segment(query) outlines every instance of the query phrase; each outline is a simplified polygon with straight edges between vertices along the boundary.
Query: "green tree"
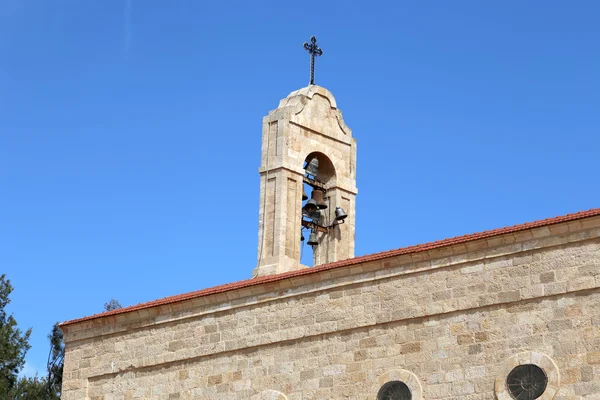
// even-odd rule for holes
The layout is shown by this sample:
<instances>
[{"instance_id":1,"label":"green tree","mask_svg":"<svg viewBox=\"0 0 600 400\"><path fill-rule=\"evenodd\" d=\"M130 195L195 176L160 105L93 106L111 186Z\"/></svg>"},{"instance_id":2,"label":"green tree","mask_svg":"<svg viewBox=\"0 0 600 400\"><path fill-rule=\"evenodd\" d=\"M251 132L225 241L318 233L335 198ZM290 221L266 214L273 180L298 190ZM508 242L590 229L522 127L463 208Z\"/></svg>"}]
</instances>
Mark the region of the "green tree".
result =
<instances>
[{"instance_id":1,"label":"green tree","mask_svg":"<svg viewBox=\"0 0 600 400\"><path fill-rule=\"evenodd\" d=\"M24 377L20 379L10 395L7 399L14 400L46 400L46 379L36 377Z\"/></svg>"},{"instance_id":2,"label":"green tree","mask_svg":"<svg viewBox=\"0 0 600 400\"><path fill-rule=\"evenodd\" d=\"M23 333L17 326L17 322L12 315L7 314L6 307L10 302L9 296L13 290L10 280L7 280L5 274L0 275L0 399L7 399L15 387L18 381L18 373L23 368L25 361L25 356L30 347L28 341L32 330L30 329Z\"/></svg>"},{"instance_id":3,"label":"green tree","mask_svg":"<svg viewBox=\"0 0 600 400\"><path fill-rule=\"evenodd\" d=\"M115 299L111 299L109 302L104 304L104 310L107 311L111 311L113 310L122 308L121 304Z\"/></svg>"},{"instance_id":4,"label":"green tree","mask_svg":"<svg viewBox=\"0 0 600 400\"><path fill-rule=\"evenodd\" d=\"M22 377L10 394L8 400L60 400L61 393L64 353L64 348L62 332L56 323L48 337L50 341L50 350L47 364L48 376L43 378L33 377Z\"/></svg>"},{"instance_id":5,"label":"green tree","mask_svg":"<svg viewBox=\"0 0 600 400\"><path fill-rule=\"evenodd\" d=\"M48 376L46 380L46 399L60 399L61 393L64 357L65 351L64 352L63 334L56 322L51 332L48 336L50 343L50 350L47 364Z\"/></svg>"}]
</instances>

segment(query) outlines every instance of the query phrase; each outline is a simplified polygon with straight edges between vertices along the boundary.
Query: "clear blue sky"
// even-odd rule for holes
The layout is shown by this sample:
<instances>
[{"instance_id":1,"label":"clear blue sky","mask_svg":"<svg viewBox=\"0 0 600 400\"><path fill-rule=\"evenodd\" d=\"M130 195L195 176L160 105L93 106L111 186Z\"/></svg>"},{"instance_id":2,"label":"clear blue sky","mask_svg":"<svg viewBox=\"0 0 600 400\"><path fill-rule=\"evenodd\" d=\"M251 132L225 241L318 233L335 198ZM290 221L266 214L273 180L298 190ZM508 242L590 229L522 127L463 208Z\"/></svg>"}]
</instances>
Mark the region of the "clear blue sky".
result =
<instances>
[{"instance_id":1,"label":"clear blue sky","mask_svg":"<svg viewBox=\"0 0 600 400\"><path fill-rule=\"evenodd\" d=\"M310 2L212 1L36 1L0 0L0 273L7 273L15 288L10 306L22 328L33 327L27 371L44 368L48 347L46 337L53 323L97 313L111 297L127 305L248 278L256 263L261 118L288 93L308 84L308 56L301 44L315 34L325 54L317 60L316 82L332 91L358 142L356 254L360 255L568 213L600 206L598 185L600 113L600 3L593 1Z\"/></svg>"}]
</instances>

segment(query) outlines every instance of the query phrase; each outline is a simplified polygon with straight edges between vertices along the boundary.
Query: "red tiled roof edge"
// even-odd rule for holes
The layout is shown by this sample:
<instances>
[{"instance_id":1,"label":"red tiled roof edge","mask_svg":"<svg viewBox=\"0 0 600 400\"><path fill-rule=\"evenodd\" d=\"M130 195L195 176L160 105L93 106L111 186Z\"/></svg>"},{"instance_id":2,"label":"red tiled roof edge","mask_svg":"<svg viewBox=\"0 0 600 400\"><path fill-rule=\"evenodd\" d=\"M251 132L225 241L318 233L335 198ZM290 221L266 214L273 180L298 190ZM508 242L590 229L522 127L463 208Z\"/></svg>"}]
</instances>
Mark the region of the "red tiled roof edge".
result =
<instances>
[{"instance_id":1,"label":"red tiled roof edge","mask_svg":"<svg viewBox=\"0 0 600 400\"><path fill-rule=\"evenodd\" d=\"M316 273L336 268L408 254L431 250L438 248L520 231L600 215L600 208L596 208L585 211L507 227L475 233L393 250L361 256L311 268L298 270L274 275L258 277L178 295L171 296L160 299L106 312L64 322L59 325L61 327L85 321L149 308L173 303L247 287L283 280L294 277Z\"/></svg>"}]
</instances>

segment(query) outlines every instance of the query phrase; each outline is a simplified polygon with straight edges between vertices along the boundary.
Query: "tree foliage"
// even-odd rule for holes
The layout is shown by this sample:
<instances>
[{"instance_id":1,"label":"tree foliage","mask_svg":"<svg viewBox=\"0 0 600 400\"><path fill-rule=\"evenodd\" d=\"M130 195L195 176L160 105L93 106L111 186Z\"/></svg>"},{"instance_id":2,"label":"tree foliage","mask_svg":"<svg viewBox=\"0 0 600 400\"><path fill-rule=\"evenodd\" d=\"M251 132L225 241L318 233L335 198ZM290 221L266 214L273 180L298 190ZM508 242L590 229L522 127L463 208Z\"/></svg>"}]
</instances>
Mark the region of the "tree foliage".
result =
<instances>
[{"instance_id":1,"label":"tree foliage","mask_svg":"<svg viewBox=\"0 0 600 400\"><path fill-rule=\"evenodd\" d=\"M115 299L111 299L109 302L104 304L104 310L107 311L111 311L113 310L122 308L121 304Z\"/></svg>"},{"instance_id":2,"label":"tree foliage","mask_svg":"<svg viewBox=\"0 0 600 400\"><path fill-rule=\"evenodd\" d=\"M16 386L18 381L18 373L23 368L25 361L25 356L30 347L28 341L32 330L30 329L23 333L18 327L15 318L7 313L6 307L10 302L9 296L13 290L10 280L6 279L5 273L0 276L0 399L8 398L11 393Z\"/></svg>"},{"instance_id":3,"label":"tree foliage","mask_svg":"<svg viewBox=\"0 0 600 400\"><path fill-rule=\"evenodd\" d=\"M63 365L65 352L63 340L63 334L56 322L51 332L48 336L50 343L50 348L47 365L48 375L46 381L46 399L60 399L61 393L63 369Z\"/></svg>"},{"instance_id":4,"label":"tree foliage","mask_svg":"<svg viewBox=\"0 0 600 400\"><path fill-rule=\"evenodd\" d=\"M25 356L30 347L28 342L31 332L31 328L24 333L17 328L17 323L13 316L6 313L6 306L10 303L9 295L14 290L10 282L4 275L0 275L0 399L17 400L60 400L64 354L63 336L57 322L48 336L50 342L50 349L47 366L48 377L26 377L18 378L18 374L25 362Z\"/></svg>"},{"instance_id":5,"label":"tree foliage","mask_svg":"<svg viewBox=\"0 0 600 400\"><path fill-rule=\"evenodd\" d=\"M46 391L46 379L36 377L24 377L20 379L10 395L7 399L14 400L47 400Z\"/></svg>"},{"instance_id":6,"label":"tree foliage","mask_svg":"<svg viewBox=\"0 0 600 400\"><path fill-rule=\"evenodd\" d=\"M48 376L40 378L38 376L32 377L24 377L20 379L8 399L13 400L60 400L61 394L64 353L63 336L57 322L48 336L50 343L50 348L47 365Z\"/></svg>"}]
</instances>

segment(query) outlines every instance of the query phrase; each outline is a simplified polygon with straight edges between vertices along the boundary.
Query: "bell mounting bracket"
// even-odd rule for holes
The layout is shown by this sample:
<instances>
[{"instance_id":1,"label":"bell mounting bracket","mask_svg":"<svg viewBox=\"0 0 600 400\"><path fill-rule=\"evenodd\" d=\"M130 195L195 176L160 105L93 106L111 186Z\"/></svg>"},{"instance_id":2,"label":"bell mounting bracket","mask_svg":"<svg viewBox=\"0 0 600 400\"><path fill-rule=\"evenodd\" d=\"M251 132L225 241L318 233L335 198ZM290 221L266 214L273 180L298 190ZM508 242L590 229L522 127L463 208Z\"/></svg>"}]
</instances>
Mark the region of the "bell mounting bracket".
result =
<instances>
[{"instance_id":1,"label":"bell mounting bracket","mask_svg":"<svg viewBox=\"0 0 600 400\"><path fill-rule=\"evenodd\" d=\"M329 227L326 227L315 223L311 221L309 221L302 219L301 223L303 227L310 229L314 229L318 231L323 233L327 233Z\"/></svg>"},{"instance_id":2,"label":"bell mounting bracket","mask_svg":"<svg viewBox=\"0 0 600 400\"><path fill-rule=\"evenodd\" d=\"M313 188L316 188L321 190L324 192L326 192L325 185L319 181L315 179L310 178L306 176L303 177L303 182L307 184Z\"/></svg>"}]
</instances>

